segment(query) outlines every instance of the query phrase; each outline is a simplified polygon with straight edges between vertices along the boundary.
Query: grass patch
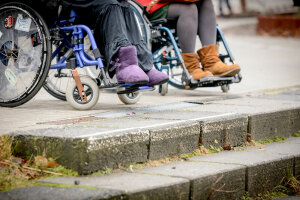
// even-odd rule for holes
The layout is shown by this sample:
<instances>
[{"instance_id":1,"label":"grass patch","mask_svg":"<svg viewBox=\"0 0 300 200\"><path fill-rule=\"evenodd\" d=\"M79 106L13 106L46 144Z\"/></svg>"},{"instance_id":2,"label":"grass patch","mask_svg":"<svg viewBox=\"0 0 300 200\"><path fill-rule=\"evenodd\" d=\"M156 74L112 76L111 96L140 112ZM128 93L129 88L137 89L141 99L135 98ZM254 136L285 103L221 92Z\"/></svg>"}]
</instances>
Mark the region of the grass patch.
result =
<instances>
[{"instance_id":1,"label":"grass patch","mask_svg":"<svg viewBox=\"0 0 300 200\"><path fill-rule=\"evenodd\" d=\"M10 190L15 188L27 186L34 185L37 179L58 176L78 176L77 172L67 169L57 163L53 159L42 156L38 156L32 157L27 160L12 156L12 144L11 140L9 136L0 136L0 191Z\"/></svg>"},{"instance_id":2,"label":"grass patch","mask_svg":"<svg viewBox=\"0 0 300 200\"><path fill-rule=\"evenodd\" d=\"M293 137L300 137L300 132L297 132L293 134Z\"/></svg>"},{"instance_id":3,"label":"grass patch","mask_svg":"<svg viewBox=\"0 0 300 200\"><path fill-rule=\"evenodd\" d=\"M241 200L271 200L278 197L288 196L288 195L281 192L266 192L268 193L260 194L259 194L255 197L250 197L248 193L244 194L246 195L242 197Z\"/></svg>"},{"instance_id":4,"label":"grass patch","mask_svg":"<svg viewBox=\"0 0 300 200\"><path fill-rule=\"evenodd\" d=\"M287 139L286 138L282 136L283 137L279 137L277 136L271 139L267 139L258 141L259 143L264 144L270 143L283 141Z\"/></svg>"},{"instance_id":5,"label":"grass patch","mask_svg":"<svg viewBox=\"0 0 300 200\"><path fill-rule=\"evenodd\" d=\"M0 155L0 160L10 159L9 158L11 157L12 153L11 149L12 143L10 137L6 135L2 135L4 136L0 136L0 150L1 148Z\"/></svg>"},{"instance_id":6,"label":"grass patch","mask_svg":"<svg viewBox=\"0 0 300 200\"><path fill-rule=\"evenodd\" d=\"M68 169L67 169L62 166L57 166L59 167L51 168L47 169L52 172L59 173L65 176L79 176L78 172Z\"/></svg>"},{"instance_id":7,"label":"grass patch","mask_svg":"<svg viewBox=\"0 0 300 200\"><path fill-rule=\"evenodd\" d=\"M12 168L7 168L9 169L0 169L0 191L5 191L20 187L33 185L33 182L24 177L19 174L17 174L18 172Z\"/></svg>"},{"instance_id":8,"label":"grass patch","mask_svg":"<svg viewBox=\"0 0 300 200\"><path fill-rule=\"evenodd\" d=\"M215 147L212 145L211 144L208 150L208 153L218 153L224 150L223 149L222 147Z\"/></svg>"},{"instance_id":9,"label":"grass patch","mask_svg":"<svg viewBox=\"0 0 300 200\"><path fill-rule=\"evenodd\" d=\"M99 175L110 174L114 172L115 171L111 168L109 168L105 167L104 169L93 173L92 175Z\"/></svg>"}]
</instances>

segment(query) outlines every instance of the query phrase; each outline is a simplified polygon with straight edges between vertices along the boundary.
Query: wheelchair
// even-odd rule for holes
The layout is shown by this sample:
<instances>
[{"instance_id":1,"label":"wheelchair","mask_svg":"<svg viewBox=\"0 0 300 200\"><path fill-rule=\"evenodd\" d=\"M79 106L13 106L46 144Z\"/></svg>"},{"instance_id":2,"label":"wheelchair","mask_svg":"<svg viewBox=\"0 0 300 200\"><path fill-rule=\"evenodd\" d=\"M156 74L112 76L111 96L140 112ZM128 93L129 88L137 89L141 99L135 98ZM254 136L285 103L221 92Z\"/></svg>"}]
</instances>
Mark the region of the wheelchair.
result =
<instances>
[{"instance_id":1,"label":"wheelchair","mask_svg":"<svg viewBox=\"0 0 300 200\"><path fill-rule=\"evenodd\" d=\"M79 110L84 110L92 108L98 101L100 88L117 88L117 93L120 100L126 104L134 104L140 99L140 91L153 90L153 87L141 85L120 83L114 79L109 77L107 70L104 69L102 58L94 38L92 30L87 26L76 23L77 14L71 10L69 17L65 19L61 19L63 5L59 3L57 19L53 26L49 29L46 23L38 12L24 3L17 1L15 2L2 4L0 8L0 41L0 106L9 107L13 107L21 105L25 103L35 96L42 86L53 96L62 100L67 100L72 107ZM89 41L88 49L86 48L85 41Z\"/></svg>"},{"instance_id":2,"label":"wheelchair","mask_svg":"<svg viewBox=\"0 0 300 200\"><path fill-rule=\"evenodd\" d=\"M168 90L168 84L169 84L178 89L195 89L199 87L213 87L220 86L223 92L229 92L229 85L233 83L239 83L242 79L241 73L239 73L232 77L208 77L195 81L187 71L180 53L180 47L178 43L178 39L175 28L177 23L173 21L167 23L167 19L160 19L152 21L148 19L149 14L146 10L146 8L134 0L129 1L129 2L139 24L141 33L148 46L152 51L153 55L154 65L157 70L162 71L169 74L169 82L159 86L159 93L163 96L167 94ZM217 40L216 42L219 48L219 57L224 63L229 62L234 63L234 58L231 52L223 34L220 28L217 25Z\"/></svg>"}]
</instances>

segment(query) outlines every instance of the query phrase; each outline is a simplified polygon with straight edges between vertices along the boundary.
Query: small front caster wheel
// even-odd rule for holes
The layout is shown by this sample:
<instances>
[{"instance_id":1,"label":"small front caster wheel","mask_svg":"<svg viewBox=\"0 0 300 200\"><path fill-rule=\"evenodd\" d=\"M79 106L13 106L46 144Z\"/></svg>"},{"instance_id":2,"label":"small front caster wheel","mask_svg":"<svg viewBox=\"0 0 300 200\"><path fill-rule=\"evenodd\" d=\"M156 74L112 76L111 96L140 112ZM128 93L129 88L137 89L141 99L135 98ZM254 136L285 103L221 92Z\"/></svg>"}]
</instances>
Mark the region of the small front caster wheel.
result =
<instances>
[{"instance_id":1,"label":"small front caster wheel","mask_svg":"<svg viewBox=\"0 0 300 200\"><path fill-rule=\"evenodd\" d=\"M78 110L86 110L90 109L97 104L99 97L99 89L97 83L90 78L91 77L84 76L79 78L81 79L82 84L85 95L86 93L87 101L83 101L80 96L77 86L74 79L71 79L68 83L66 91L66 98L68 103L74 108Z\"/></svg>"},{"instance_id":2,"label":"small front caster wheel","mask_svg":"<svg viewBox=\"0 0 300 200\"><path fill-rule=\"evenodd\" d=\"M165 83L161 85L159 85L159 92L161 96L165 96L168 92L168 82Z\"/></svg>"},{"instance_id":3,"label":"small front caster wheel","mask_svg":"<svg viewBox=\"0 0 300 200\"><path fill-rule=\"evenodd\" d=\"M135 92L122 94L118 94L119 99L125 104L134 104L138 102L141 97L141 93L138 91ZM118 88L117 91L118 91L124 88Z\"/></svg>"},{"instance_id":4,"label":"small front caster wheel","mask_svg":"<svg viewBox=\"0 0 300 200\"><path fill-rule=\"evenodd\" d=\"M227 93L230 89L230 88L229 84L224 84L226 85L222 85L221 88L221 89L223 93Z\"/></svg>"}]
</instances>

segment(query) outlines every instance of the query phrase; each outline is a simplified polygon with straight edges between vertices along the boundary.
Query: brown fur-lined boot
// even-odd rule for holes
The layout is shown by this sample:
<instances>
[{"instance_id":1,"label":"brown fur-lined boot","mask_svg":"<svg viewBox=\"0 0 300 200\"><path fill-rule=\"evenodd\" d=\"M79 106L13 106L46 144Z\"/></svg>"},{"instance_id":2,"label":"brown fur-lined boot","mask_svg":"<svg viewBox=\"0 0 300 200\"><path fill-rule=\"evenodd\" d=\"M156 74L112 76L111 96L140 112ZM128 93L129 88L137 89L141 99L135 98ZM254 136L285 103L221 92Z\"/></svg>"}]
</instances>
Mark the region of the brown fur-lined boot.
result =
<instances>
[{"instance_id":1,"label":"brown fur-lined boot","mask_svg":"<svg viewBox=\"0 0 300 200\"><path fill-rule=\"evenodd\" d=\"M188 71L192 76L194 80L198 80L205 77L213 76L211 72L207 71L203 71L200 67L199 61L198 59L198 55L195 53L181 53L181 55L184 61L184 63Z\"/></svg>"},{"instance_id":2,"label":"brown fur-lined boot","mask_svg":"<svg viewBox=\"0 0 300 200\"><path fill-rule=\"evenodd\" d=\"M227 77L233 76L239 72L240 70L239 64L227 65L220 60L218 56L218 46L216 45L208 45L203 48L198 50L197 52L200 57L200 61L204 69L210 71L214 76Z\"/></svg>"}]
</instances>

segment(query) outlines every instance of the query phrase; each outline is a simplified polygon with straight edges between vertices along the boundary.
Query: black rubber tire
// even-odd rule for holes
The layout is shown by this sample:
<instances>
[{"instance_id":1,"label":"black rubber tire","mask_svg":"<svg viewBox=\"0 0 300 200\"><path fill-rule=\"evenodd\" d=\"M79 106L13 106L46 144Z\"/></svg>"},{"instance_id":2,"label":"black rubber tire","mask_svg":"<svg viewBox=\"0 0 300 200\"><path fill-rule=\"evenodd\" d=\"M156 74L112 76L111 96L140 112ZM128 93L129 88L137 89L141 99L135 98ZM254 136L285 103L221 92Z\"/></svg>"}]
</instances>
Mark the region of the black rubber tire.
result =
<instances>
[{"instance_id":1,"label":"black rubber tire","mask_svg":"<svg viewBox=\"0 0 300 200\"><path fill-rule=\"evenodd\" d=\"M0 18L3 12L10 9L18 10L24 14L28 15L36 26L40 34L40 38L42 42L41 59L41 63L37 70L37 72L31 83L28 87L26 85L26 90L14 98L3 100L0 99L0 106L7 107L14 107L19 106L27 102L31 99L36 95L43 85L48 73L50 65L51 57L51 52L52 54L51 48L50 33L46 23L39 13L37 11L23 3L16 1L13 2L6 3L0 5Z\"/></svg>"},{"instance_id":2,"label":"black rubber tire","mask_svg":"<svg viewBox=\"0 0 300 200\"><path fill-rule=\"evenodd\" d=\"M63 93L59 93L56 91L49 88L47 84L44 84L43 87L49 94L58 99L63 101L67 101L66 100L65 92L63 95Z\"/></svg>"},{"instance_id":3,"label":"black rubber tire","mask_svg":"<svg viewBox=\"0 0 300 200\"><path fill-rule=\"evenodd\" d=\"M81 98L80 98L75 80L73 78L69 78L71 79L68 83L66 91L66 98L69 105L78 110L88 110L90 109L98 103L99 96L100 92L98 86L95 81L88 76L82 76L84 77L80 77L82 85L85 90L85 94L86 94L88 100L86 102L82 102Z\"/></svg>"},{"instance_id":4,"label":"black rubber tire","mask_svg":"<svg viewBox=\"0 0 300 200\"><path fill-rule=\"evenodd\" d=\"M64 101L66 101L66 91L61 89L62 88L58 89L52 88L56 86L51 86L52 83L50 78L51 74L56 72L56 69L50 69L48 75L48 77L47 77L43 86L43 87L49 94L58 99ZM65 89L67 86L67 84L65 84ZM72 77L71 73L70 76ZM61 79L63 79L62 77ZM65 77L64 79L66 79Z\"/></svg>"}]
</instances>

